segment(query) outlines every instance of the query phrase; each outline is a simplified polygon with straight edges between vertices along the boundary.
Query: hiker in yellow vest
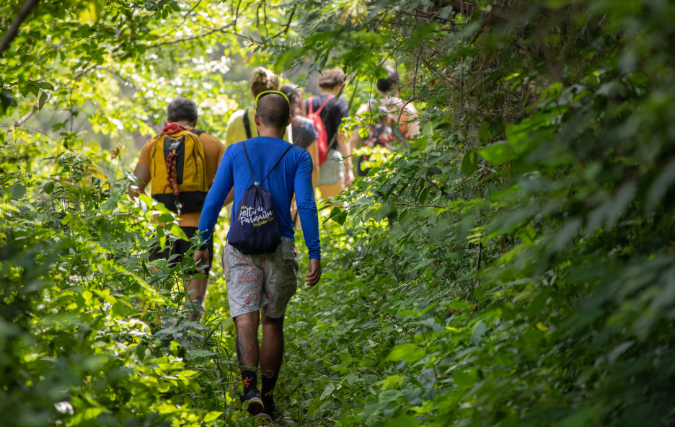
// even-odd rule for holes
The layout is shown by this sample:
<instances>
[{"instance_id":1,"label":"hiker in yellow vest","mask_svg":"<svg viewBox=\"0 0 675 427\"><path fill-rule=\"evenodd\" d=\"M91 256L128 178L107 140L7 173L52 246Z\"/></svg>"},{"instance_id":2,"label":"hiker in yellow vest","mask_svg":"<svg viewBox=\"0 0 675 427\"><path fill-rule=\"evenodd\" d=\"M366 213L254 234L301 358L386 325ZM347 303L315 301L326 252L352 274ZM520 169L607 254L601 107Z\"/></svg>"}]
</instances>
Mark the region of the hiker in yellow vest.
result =
<instances>
[{"instance_id":1,"label":"hiker in yellow vest","mask_svg":"<svg viewBox=\"0 0 675 427\"><path fill-rule=\"evenodd\" d=\"M180 214L179 225L188 238L193 238L198 228L201 211L206 194L213 182L220 162L225 150L224 145L216 138L196 128L198 120L198 110L194 101L182 98L177 98L170 102L167 108L168 122L160 136L151 139L143 147L133 174L140 179L137 189L130 192L131 197L137 197L138 193L144 193L149 182L152 181L152 196L172 210ZM179 255L171 261L171 266L178 264L191 245L189 241L177 240L163 251L156 246L151 249L150 260L168 259L173 255ZM203 307L209 278L193 279L187 290L192 303ZM200 316L197 310L191 313L193 320L198 320ZM212 239L208 242L212 262L213 243ZM207 277L210 270L206 269Z\"/></svg>"},{"instance_id":2,"label":"hiker in yellow vest","mask_svg":"<svg viewBox=\"0 0 675 427\"><path fill-rule=\"evenodd\" d=\"M225 146L227 147L235 143L249 139L258 136L257 128L254 120L255 114L255 108L252 106L246 109L237 111L231 115L227 126L225 140ZM276 91L279 90L279 77L271 71L262 67L258 67L254 72L250 82L250 88L253 102L259 94L265 91L272 90ZM283 139L292 143L292 133L291 126L287 126L285 135Z\"/></svg>"}]
</instances>

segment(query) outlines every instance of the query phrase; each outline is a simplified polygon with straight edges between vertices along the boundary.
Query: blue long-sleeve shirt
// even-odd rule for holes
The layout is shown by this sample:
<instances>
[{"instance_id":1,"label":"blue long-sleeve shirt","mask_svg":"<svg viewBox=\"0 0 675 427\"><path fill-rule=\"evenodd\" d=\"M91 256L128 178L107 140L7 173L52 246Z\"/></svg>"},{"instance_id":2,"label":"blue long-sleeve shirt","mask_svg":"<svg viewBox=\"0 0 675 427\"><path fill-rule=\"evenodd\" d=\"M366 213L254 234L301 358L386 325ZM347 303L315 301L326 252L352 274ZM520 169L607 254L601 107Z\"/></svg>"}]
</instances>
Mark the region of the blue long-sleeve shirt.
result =
<instances>
[{"instance_id":1,"label":"blue long-sleeve shirt","mask_svg":"<svg viewBox=\"0 0 675 427\"><path fill-rule=\"evenodd\" d=\"M320 259L320 246L317 210L312 183L313 162L308 151L293 145L278 165L271 173L262 185L272 194L280 221L280 231L282 236L294 240L294 230L290 213L290 206L294 192L310 258ZM214 181L208 193L201 214L199 226L202 241L206 242L211 235L225 199L233 186L235 187L233 216L236 211L244 192L252 185L242 141L229 146L223 156ZM281 139L269 137L256 137L246 141L246 147L254 179L260 183L288 147L289 143Z\"/></svg>"}]
</instances>

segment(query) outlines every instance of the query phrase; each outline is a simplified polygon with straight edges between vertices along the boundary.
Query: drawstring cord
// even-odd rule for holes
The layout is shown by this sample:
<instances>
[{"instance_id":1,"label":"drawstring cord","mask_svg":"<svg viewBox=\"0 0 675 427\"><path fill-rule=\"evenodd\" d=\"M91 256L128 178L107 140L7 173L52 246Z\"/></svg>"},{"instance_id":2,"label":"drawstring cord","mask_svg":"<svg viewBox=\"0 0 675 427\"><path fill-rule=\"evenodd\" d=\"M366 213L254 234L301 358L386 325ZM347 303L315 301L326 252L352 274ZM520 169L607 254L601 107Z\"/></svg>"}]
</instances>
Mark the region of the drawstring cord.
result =
<instances>
[{"instance_id":1,"label":"drawstring cord","mask_svg":"<svg viewBox=\"0 0 675 427\"><path fill-rule=\"evenodd\" d=\"M176 202L177 214L180 216L182 205L178 200L179 192L176 163L177 163L178 156L174 150L173 152L166 157L167 183L164 188L163 193L167 187L171 188L176 198ZM176 121L170 123L166 123L161 134L158 136L171 135L177 133L183 130Z\"/></svg>"},{"instance_id":2,"label":"drawstring cord","mask_svg":"<svg viewBox=\"0 0 675 427\"><path fill-rule=\"evenodd\" d=\"M178 157L175 151L168 155L166 159L167 179L167 183L162 191L164 192L168 186L170 188L173 190L173 193L176 197L176 206L178 215L180 215L182 204L178 200L179 190L176 165Z\"/></svg>"}]
</instances>

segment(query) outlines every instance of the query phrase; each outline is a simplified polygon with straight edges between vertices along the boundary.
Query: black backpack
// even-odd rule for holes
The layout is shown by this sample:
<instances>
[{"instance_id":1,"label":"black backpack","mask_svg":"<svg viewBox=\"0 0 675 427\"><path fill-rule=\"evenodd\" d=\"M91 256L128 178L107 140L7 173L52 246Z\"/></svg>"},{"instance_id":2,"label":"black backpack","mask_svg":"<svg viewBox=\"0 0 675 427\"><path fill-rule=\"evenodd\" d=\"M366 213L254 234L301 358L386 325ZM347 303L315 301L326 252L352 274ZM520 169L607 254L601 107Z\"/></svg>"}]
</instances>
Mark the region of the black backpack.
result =
<instances>
[{"instance_id":1,"label":"black backpack","mask_svg":"<svg viewBox=\"0 0 675 427\"><path fill-rule=\"evenodd\" d=\"M248 255L267 254L275 252L281 241L280 224L273 196L262 185L286 154L294 146L290 145L260 183L255 182L246 148L245 142L242 142L251 176L252 184L244 193L237 209L234 213L234 217L228 238L228 243L242 253Z\"/></svg>"},{"instance_id":2,"label":"black backpack","mask_svg":"<svg viewBox=\"0 0 675 427\"><path fill-rule=\"evenodd\" d=\"M245 109L244 112L243 118L243 122L245 129L247 139L251 139L252 137L250 122L248 114L248 109Z\"/></svg>"}]
</instances>

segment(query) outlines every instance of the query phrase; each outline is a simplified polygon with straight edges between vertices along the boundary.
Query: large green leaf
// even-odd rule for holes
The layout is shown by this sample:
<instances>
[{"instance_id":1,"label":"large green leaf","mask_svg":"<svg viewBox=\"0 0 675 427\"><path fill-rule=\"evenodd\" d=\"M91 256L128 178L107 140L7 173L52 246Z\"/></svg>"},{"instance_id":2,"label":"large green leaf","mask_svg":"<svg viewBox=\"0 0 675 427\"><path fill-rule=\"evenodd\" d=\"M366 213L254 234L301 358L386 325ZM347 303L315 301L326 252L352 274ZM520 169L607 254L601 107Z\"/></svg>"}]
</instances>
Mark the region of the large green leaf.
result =
<instances>
[{"instance_id":1,"label":"large green leaf","mask_svg":"<svg viewBox=\"0 0 675 427\"><path fill-rule=\"evenodd\" d=\"M182 240L189 241L189 239L185 233L182 229L182 228L175 224L171 224L166 226L169 227L164 229L166 229L173 235L178 238Z\"/></svg>"},{"instance_id":2,"label":"large green leaf","mask_svg":"<svg viewBox=\"0 0 675 427\"><path fill-rule=\"evenodd\" d=\"M396 390L385 390L379 394L378 401L381 403L394 401L398 399L402 394L400 391Z\"/></svg>"},{"instance_id":3,"label":"large green leaf","mask_svg":"<svg viewBox=\"0 0 675 427\"><path fill-rule=\"evenodd\" d=\"M325 399L331 395L335 389L335 385L333 383L329 383L325 388L322 393L320 397L320 400L324 400Z\"/></svg>"},{"instance_id":4,"label":"large green leaf","mask_svg":"<svg viewBox=\"0 0 675 427\"><path fill-rule=\"evenodd\" d=\"M472 150L468 150L465 154L462 161L462 171L464 175L468 177L474 174L478 167L478 157L476 151Z\"/></svg>"},{"instance_id":5,"label":"large green leaf","mask_svg":"<svg viewBox=\"0 0 675 427\"><path fill-rule=\"evenodd\" d=\"M485 160L494 165L501 165L514 159L517 157L517 153L509 143L505 141L499 141L479 150L478 152Z\"/></svg>"},{"instance_id":6,"label":"large green leaf","mask_svg":"<svg viewBox=\"0 0 675 427\"><path fill-rule=\"evenodd\" d=\"M425 351L414 344L401 344L394 347L387 358L387 360L395 361L399 361L399 360L410 363L415 362L421 359L425 356Z\"/></svg>"}]
</instances>

